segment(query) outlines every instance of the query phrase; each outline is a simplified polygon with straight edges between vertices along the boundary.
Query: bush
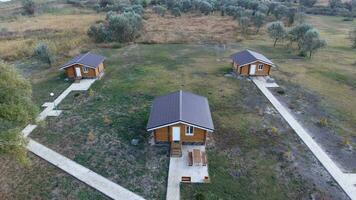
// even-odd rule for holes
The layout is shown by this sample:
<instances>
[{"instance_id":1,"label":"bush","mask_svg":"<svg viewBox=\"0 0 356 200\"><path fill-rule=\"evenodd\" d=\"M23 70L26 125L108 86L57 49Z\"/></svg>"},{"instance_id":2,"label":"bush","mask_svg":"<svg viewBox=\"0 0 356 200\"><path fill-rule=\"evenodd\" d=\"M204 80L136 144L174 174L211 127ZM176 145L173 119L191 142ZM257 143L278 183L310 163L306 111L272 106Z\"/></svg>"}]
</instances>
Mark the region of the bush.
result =
<instances>
[{"instance_id":1,"label":"bush","mask_svg":"<svg viewBox=\"0 0 356 200\"><path fill-rule=\"evenodd\" d=\"M174 7L172 10L172 15L174 15L176 17L180 17L181 16L181 12L179 8L180 7Z\"/></svg>"},{"instance_id":2,"label":"bush","mask_svg":"<svg viewBox=\"0 0 356 200\"><path fill-rule=\"evenodd\" d=\"M35 13L35 2L32 0L22 0L22 4L25 14L32 15Z\"/></svg>"},{"instance_id":3,"label":"bush","mask_svg":"<svg viewBox=\"0 0 356 200\"><path fill-rule=\"evenodd\" d=\"M89 29L87 33L89 37L93 38L97 42L130 42L138 37L142 29L142 17L134 12L126 12L122 14L116 14L112 12L108 12L106 18L108 26L105 26L102 22L96 25L92 25ZM138 6L141 7L143 6Z\"/></svg>"},{"instance_id":4,"label":"bush","mask_svg":"<svg viewBox=\"0 0 356 200\"><path fill-rule=\"evenodd\" d=\"M50 67L54 61L54 57L50 49L46 43L39 43L34 50L34 56L39 60L48 64L49 64Z\"/></svg>"},{"instance_id":5,"label":"bush","mask_svg":"<svg viewBox=\"0 0 356 200\"><path fill-rule=\"evenodd\" d=\"M130 42L137 38L139 36L140 32L142 29L142 20L141 16L135 13L131 12L127 12L119 15L115 14L113 14L108 17L108 29L111 41L126 42Z\"/></svg>"},{"instance_id":6,"label":"bush","mask_svg":"<svg viewBox=\"0 0 356 200\"><path fill-rule=\"evenodd\" d=\"M284 38L286 34L286 31L284 25L281 21L277 21L275 22L269 23L267 27L267 31L269 35L273 40L274 38L274 46L276 46L277 41L278 41Z\"/></svg>"},{"instance_id":7,"label":"bush","mask_svg":"<svg viewBox=\"0 0 356 200\"><path fill-rule=\"evenodd\" d=\"M153 6L152 10L157 14L162 17L164 17L165 14L167 9L165 7L158 5L157 6Z\"/></svg>"},{"instance_id":8,"label":"bush","mask_svg":"<svg viewBox=\"0 0 356 200\"><path fill-rule=\"evenodd\" d=\"M199 8L200 12L206 15L208 15L212 12L213 8L211 4L209 2L205 1L201 1L199 5Z\"/></svg>"},{"instance_id":9,"label":"bush","mask_svg":"<svg viewBox=\"0 0 356 200\"><path fill-rule=\"evenodd\" d=\"M105 27L103 23L98 23L100 24L93 25L90 27L87 33L89 37L93 38L95 42L101 42L110 41L110 36L108 32L106 27Z\"/></svg>"}]
</instances>

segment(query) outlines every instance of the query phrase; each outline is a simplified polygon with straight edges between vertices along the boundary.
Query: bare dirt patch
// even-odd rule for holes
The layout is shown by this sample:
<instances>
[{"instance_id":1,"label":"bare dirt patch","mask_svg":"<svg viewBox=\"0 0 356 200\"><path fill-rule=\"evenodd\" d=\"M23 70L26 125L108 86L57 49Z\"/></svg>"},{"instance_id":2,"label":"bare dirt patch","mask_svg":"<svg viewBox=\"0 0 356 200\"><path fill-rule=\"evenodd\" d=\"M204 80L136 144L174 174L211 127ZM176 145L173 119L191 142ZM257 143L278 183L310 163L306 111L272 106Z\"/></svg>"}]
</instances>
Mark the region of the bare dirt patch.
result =
<instances>
[{"instance_id":1,"label":"bare dirt patch","mask_svg":"<svg viewBox=\"0 0 356 200\"><path fill-rule=\"evenodd\" d=\"M175 17L169 14L164 17L161 17L149 10L147 13L148 18L144 24L144 33L140 41L143 43L177 43L200 42L214 42L223 43L237 41L238 39L237 35L238 27L237 23L232 20L228 17L222 17L217 15L219 14L206 16L201 14L191 13L185 14L180 17Z\"/></svg>"},{"instance_id":2,"label":"bare dirt patch","mask_svg":"<svg viewBox=\"0 0 356 200\"><path fill-rule=\"evenodd\" d=\"M321 101L319 97L312 93L300 87L294 85L283 80L284 89L279 89L277 88L271 89L272 93L286 106L293 111L293 115L301 122L305 128L309 130L313 137L339 165L344 172L356 172L356 152L354 149L356 142L356 137L347 135L344 133L348 130L340 124L340 120L331 113L327 112L321 105Z\"/></svg>"}]
</instances>

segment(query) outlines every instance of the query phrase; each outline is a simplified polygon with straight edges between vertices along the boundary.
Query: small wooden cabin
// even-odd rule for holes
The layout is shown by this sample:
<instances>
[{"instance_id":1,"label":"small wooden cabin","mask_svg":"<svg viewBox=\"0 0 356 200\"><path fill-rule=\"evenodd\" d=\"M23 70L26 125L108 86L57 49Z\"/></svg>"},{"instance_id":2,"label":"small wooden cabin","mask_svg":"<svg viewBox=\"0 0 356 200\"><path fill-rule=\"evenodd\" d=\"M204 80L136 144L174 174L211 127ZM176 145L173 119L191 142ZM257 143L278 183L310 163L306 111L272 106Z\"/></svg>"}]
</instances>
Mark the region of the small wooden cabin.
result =
<instances>
[{"instance_id":1,"label":"small wooden cabin","mask_svg":"<svg viewBox=\"0 0 356 200\"><path fill-rule=\"evenodd\" d=\"M259 53L249 50L243 50L245 51L238 52L232 55L231 57L232 61L232 65L233 71L237 74L241 75L258 76L266 76L270 75L270 73L271 67L275 67L274 63L267 58L263 55Z\"/></svg>"},{"instance_id":2,"label":"small wooden cabin","mask_svg":"<svg viewBox=\"0 0 356 200\"><path fill-rule=\"evenodd\" d=\"M170 144L172 149L174 147L178 154L182 144L205 144L206 140L207 134L214 131L214 128L207 98L187 92L182 91L178 91L163 96L157 97L154 99L149 118L147 127L147 131L152 132L155 143L163 143Z\"/></svg>"},{"instance_id":3,"label":"small wooden cabin","mask_svg":"<svg viewBox=\"0 0 356 200\"><path fill-rule=\"evenodd\" d=\"M105 57L89 52L88 53L82 54L76 56L71 60L62 66L60 69L65 71L66 76L70 79L94 78L96 78L100 77L103 74L104 70L104 63Z\"/></svg>"}]
</instances>

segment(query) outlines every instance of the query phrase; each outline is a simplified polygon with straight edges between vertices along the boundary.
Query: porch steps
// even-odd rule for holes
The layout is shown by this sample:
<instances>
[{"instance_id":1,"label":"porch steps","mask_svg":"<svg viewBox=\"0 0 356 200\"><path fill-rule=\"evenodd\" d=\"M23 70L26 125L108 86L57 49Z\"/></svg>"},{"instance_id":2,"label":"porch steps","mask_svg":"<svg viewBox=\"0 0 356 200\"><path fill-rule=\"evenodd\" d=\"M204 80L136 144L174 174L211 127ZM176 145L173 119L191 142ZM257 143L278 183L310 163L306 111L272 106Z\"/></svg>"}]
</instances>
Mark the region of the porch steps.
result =
<instances>
[{"instance_id":1,"label":"porch steps","mask_svg":"<svg viewBox=\"0 0 356 200\"><path fill-rule=\"evenodd\" d=\"M177 143L171 143L171 157L181 157L182 155L181 144Z\"/></svg>"}]
</instances>

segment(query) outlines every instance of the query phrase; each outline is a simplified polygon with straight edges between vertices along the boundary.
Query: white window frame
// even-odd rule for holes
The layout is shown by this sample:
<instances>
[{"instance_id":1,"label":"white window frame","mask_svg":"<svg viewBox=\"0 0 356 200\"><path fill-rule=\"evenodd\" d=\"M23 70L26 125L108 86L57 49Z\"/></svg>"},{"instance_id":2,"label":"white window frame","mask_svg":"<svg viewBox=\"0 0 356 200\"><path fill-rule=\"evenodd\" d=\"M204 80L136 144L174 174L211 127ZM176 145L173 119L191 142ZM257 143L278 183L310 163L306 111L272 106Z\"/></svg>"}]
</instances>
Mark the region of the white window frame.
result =
<instances>
[{"instance_id":1,"label":"white window frame","mask_svg":"<svg viewBox=\"0 0 356 200\"><path fill-rule=\"evenodd\" d=\"M187 125L185 128L185 135L188 136L193 136L194 134L194 127L192 126Z\"/></svg>"},{"instance_id":2,"label":"white window frame","mask_svg":"<svg viewBox=\"0 0 356 200\"><path fill-rule=\"evenodd\" d=\"M83 66L83 73L88 73L89 71L89 67L87 67Z\"/></svg>"},{"instance_id":3,"label":"white window frame","mask_svg":"<svg viewBox=\"0 0 356 200\"><path fill-rule=\"evenodd\" d=\"M263 70L264 64L258 64L258 70Z\"/></svg>"}]
</instances>

